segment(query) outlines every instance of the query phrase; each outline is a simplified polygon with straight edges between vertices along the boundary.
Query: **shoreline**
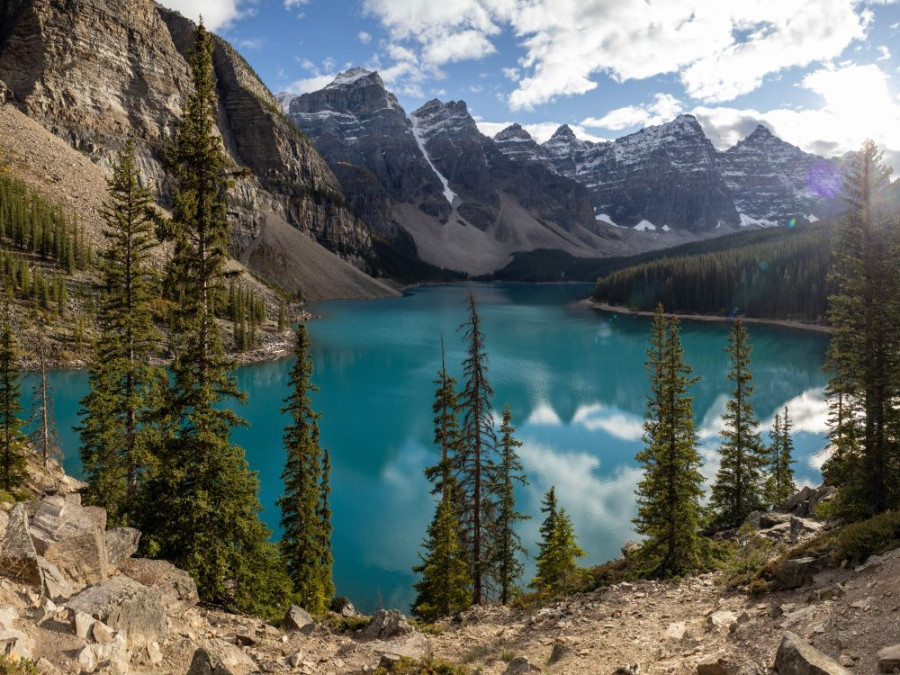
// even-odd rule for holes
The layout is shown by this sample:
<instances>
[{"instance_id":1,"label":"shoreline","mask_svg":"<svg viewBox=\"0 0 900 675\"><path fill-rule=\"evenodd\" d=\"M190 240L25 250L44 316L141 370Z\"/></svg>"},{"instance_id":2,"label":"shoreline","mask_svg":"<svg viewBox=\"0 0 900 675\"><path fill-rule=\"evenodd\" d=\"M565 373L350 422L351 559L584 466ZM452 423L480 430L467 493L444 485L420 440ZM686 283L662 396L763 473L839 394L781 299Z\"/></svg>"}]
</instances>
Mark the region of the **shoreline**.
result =
<instances>
[{"instance_id":1,"label":"shoreline","mask_svg":"<svg viewBox=\"0 0 900 675\"><path fill-rule=\"evenodd\" d=\"M730 323L739 318L746 324L765 325L830 335L833 330L828 326L789 320L756 318L750 317L732 317L713 315L676 313L672 314L667 312L667 316L674 316L680 320L713 323ZM650 317L655 315L654 311L635 310L620 306L611 305L598 302L590 298L586 298L580 303L593 309L609 313L615 313L633 316Z\"/></svg>"}]
</instances>

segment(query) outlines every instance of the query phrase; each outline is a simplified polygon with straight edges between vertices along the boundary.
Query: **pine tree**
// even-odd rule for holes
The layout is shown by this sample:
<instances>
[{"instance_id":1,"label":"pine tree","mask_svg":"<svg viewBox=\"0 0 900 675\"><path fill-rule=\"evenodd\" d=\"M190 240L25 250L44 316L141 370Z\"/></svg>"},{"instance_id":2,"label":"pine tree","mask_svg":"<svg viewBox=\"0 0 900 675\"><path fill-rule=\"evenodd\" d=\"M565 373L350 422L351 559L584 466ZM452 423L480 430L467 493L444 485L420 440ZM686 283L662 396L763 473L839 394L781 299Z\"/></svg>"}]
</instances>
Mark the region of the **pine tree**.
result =
<instances>
[{"instance_id":1,"label":"pine tree","mask_svg":"<svg viewBox=\"0 0 900 675\"><path fill-rule=\"evenodd\" d=\"M474 295L470 288L467 295L468 318L460 327L467 341L467 357L463 363L465 382L460 396L463 442L456 460L457 489L459 493L459 518L463 533L465 553L473 583L473 604L480 604L485 598L490 546L488 533L495 510L489 488L494 483L496 443L491 404L493 390L487 378L488 361L483 330Z\"/></svg>"},{"instance_id":2,"label":"pine tree","mask_svg":"<svg viewBox=\"0 0 900 675\"><path fill-rule=\"evenodd\" d=\"M769 504L775 506L785 503L794 493L795 487L791 465L794 463L793 456L793 442L790 432L793 425L790 420L788 408L784 407L783 414L776 413L772 429L770 433L771 441L769 448L769 476L767 482L767 494Z\"/></svg>"},{"instance_id":3,"label":"pine tree","mask_svg":"<svg viewBox=\"0 0 900 675\"><path fill-rule=\"evenodd\" d=\"M319 443L318 414L313 411L310 394L318 390L311 382L313 367L310 352L310 341L305 324L298 325L295 349L296 360L289 378L290 392L282 412L289 414L291 422L284 430L284 443L287 455L283 473L284 493L278 500L283 531L281 548L299 605L314 613L324 611L332 597L330 556L330 513L326 519L328 489L328 477L324 475L322 453Z\"/></svg>"},{"instance_id":4,"label":"pine tree","mask_svg":"<svg viewBox=\"0 0 900 675\"><path fill-rule=\"evenodd\" d=\"M7 298L0 326L0 487L9 493L19 487L26 475L26 457L25 440L22 430L22 421L20 417L22 413L20 375L16 362L17 350L9 307L10 300Z\"/></svg>"},{"instance_id":5,"label":"pine tree","mask_svg":"<svg viewBox=\"0 0 900 675\"><path fill-rule=\"evenodd\" d=\"M85 503L105 508L112 523L128 524L129 504L135 498L139 476L149 463L148 435L153 432L147 420L159 406L165 375L163 370L147 365L162 342L161 335L154 325L152 307L159 290L155 273L149 263L150 251L157 244L153 232L157 217L151 192L140 185L139 172L135 164L134 144L130 139L121 153L108 184L109 199L104 211L106 246L101 255L101 296L99 314L100 336L94 347L94 360L90 375L91 392L82 400L81 456L87 483Z\"/></svg>"},{"instance_id":6,"label":"pine tree","mask_svg":"<svg viewBox=\"0 0 900 675\"><path fill-rule=\"evenodd\" d=\"M431 622L467 608L471 602L471 582L466 561L459 540L459 526L454 509L452 487L447 487L438 502L434 518L428 530L427 538L423 543L425 554L420 554L421 564L412 570L422 576L414 585L417 595L412 608L412 613L422 620Z\"/></svg>"},{"instance_id":7,"label":"pine tree","mask_svg":"<svg viewBox=\"0 0 900 675\"><path fill-rule=\"evenodd\" d=\"M197 29L191 53L193 92L187 99L169 164L175 184L173 221L167 229L174 234L175 244L168 276L179 301L172 330L173 383L168 395L163 440L158 444L152 474L141 483L140 529L144 532L143 547L149 553L171 561L195 578L202 599L247 612L278 616L289 599L290 586L275 546L267 542L271 533L260 520L257 475L249 469L243 450L230 441L231 428L244 422L222 403L230 399L244 400L231 371L234 362L226 357L215 314L223 298L225 260L230 234L225 208L230 166L215 130L217 102L212 60L213 40L201 23Z\"/></svg>"},{"instance_id":8,"label":"pine tree","mask_svg":"<svg viewBox=\"0 0 900 675\"><path fill-rule=\"evenodd\" d=\"M499 451L500 459L493 488L497 505L496 517L491 524L490 540L492 548L491 553L491 575L496 583L499 601L505 605L510 601L516 589L516 583L525 570L518 556L527 553L522 545L521 540L514 528L517 523L529 517L516 511L514 485L526 485L527 481L521 461L515 449L523 444L514 438L515 430L512 424L512 414L508 404L504 409L500 432Z\"/></svg>"},{"instance_id":9,"label":"pine tree","mask_svg":"<svg viewBox=\"0 0 900 675\"><path fill-rule=\"evenodd\" d=\"M721 463L712 489L711 504L713 522L720 527L739 527L750 512L765 507L763 471L767 460L766 451L757 428L759 424L751 400L754 387L750 368L752 350L746 328L741 320L735 320L726 349L731 361L728 378L734 385L731 397L727 403L724 418L725 425L722 432Z\"/></svg>"},{"instance_id":10,"label":"pine tree","mask_svg":"<svg viewBox=\"0 0 900 675\"><path fill-rule=\"evenodd\" d=\"M564 508L557 507L554 487L550 488L544 499L542 510L547 516L540 529L542 537L539 546L539 554L537 558L537 574L528 586L546 596L564 595L573 591L583 576L576 559L584 556L584 551L578 546L572 522Z\"/></svg>"},{"instance_id":11,"label":"pine tree","mask_svg":"<svg viewBox=\"0 0 900 675\"><path fill-rule=\"evenodd\" d=\"M644 475L637 488L638 515L634 521L637 532L646 538L641 553L646 562L650 574L661 576L682 575L697 569L701 562L699 529L702 509L700 502L703 494L703 477L699 470L701 465L693 419L693 400L687 389L699 380L691 375L691 368L685 363L678 322L675 317L667 320L660 305L657 309L652 326L647 368L651 383L644 426L644 448L635 458L643 465Z\"/></svg>"},{"instance_id":12,"label":"pine tree","mask_svg":"<svg viewBox=\"0 0 900 675\"><path fill-rule=\"evenodd\" d=\"M320 573L324 597L330 602L335 595L335 588L333 578L333 556L331 542L333 530L330 505L330 486L331 464L329 450L323 449L322 476L320 485L319 520L321 536L321 562Z\"/></svg>"},{"instance_id":13,"label":"pine tree","mask_svg":"<svg viewBox=\"0 0 900 675\"><path fill-rule=\"evenodd\" d=\"M456 391L456 379L447 373L443 339L441 335L441 367L434 382L436 388L432 407L434 428L433 442L440 450L441 457L439 463L425 470L426 478L434 484L433 493L445 493L454 483L453 467L460 453L462 440L459 427L460 407Z\"/></svg>"},{"instance_id":14,"label":"pine tree","mask_svg":"<svg viewBox=\"0 0 900 675\"><path fill-rule=\"evenodd\" d=\"M836 246L833 279L836 291L829 299L829 318L833 331L826 366L830 376L831 438L835 453L823 469L829 483L839 485L838 506L845 519L863 518L900 506L900 414L895 403L900 390L900 346L897 327L900 323L900 266L897 255L900 251L900 234L896 220L887 215L884 206L884 193L891 171L882 164L882 154L872 141L866 141L850 165L844 180L847 211L842 221Z\"/></svg>"}]
</instances>

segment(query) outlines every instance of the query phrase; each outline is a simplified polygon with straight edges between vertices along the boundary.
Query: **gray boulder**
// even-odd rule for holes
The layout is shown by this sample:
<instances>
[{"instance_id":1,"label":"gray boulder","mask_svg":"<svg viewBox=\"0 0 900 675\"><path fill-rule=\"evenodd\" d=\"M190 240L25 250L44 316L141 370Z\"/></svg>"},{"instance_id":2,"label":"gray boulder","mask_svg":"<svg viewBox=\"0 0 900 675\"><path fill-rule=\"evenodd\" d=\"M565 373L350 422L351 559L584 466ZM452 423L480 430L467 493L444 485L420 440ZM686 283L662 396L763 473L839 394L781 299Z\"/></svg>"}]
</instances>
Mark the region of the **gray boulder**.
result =
<instances>
[{"instance_id":1,"label":"gray boulder","mask_svg":"<svg viewBox=\"0 0 900 675\"><path fill-rule=\"evenodd\" d=\"M538 674L542 672L540 668L530 663L526 657L519 656L510 661L505 671L504 670L505 675L521 675Z\"/></svg>"},{"instance_id":2,"label":"gray boulder","mask_svg":"<svg viewBox=\"0 0 900 675\"><path fill-rule=\"evenodd\" d=\"M211 653L207 649L201 648L195 651L187 675L235 675L233 671L229 669L219 657Z\"/></svg>"},{"instance_id":3,"label":"gray boulder","mask_svg":"<svg viewBox=\"0 0 900 675\"><path fill-rule=\"evenodd\" d=\"M123 562L128 559L137 552L141 534L139 530L133 528L123 527L111 529L106 531L104 536L107 554L107 561L110 568L116 568Z\"/></svg>"},{"instance_id":4,"label":"gray boulder","mask_svg":"<svg viewBox=\"0 0 900 675\"><path fill-rule=\"evenodd\" d=\"M153 642L163 642L167 634L167 626L165 608L158 591L126 577L114 577L87 588L67 602L67 607L74 616L81 612L101 621L114 630L126 632L131 646L140 647L146 646Z\"/></svg>"},{"instance_id":5,"label":"gray boulder","mask_svg":"<svg viewBox=\"0 0 900 675\"><path fill-rule=\"evenodd\" d=\"M80 588L101 581L107 577L109 568L105 534L106 524L106 512L103 508L82 506L78 495L54 496L43 498L30 520L29 529L36 552L58 568L70 582Z\"/></svg>"},{"instance_id":6,"label":"gray boulder","mask_svg":"<svg viewBox=\"0 0 900 675\"><path fill-rule=\"evenodd\" d=\"M295 631L307 631L315 626L315 622L311 615L305 610L298 606L292 605L287 612L283 623L286 630Z\"/></svg>"},{"instance_id":7,"label":"gray boulder","mask_svg":"<svg viewBox=\"0 0 900 675\"><path fill-rule=\"evenodd\" d=\"M0 574L38 588L43 588L43 578L37 552L29 532L28 519L24 504L19 503L13 508L9 515L9 521L4 535L0 543Z\"/></svg>"},{"instance_id":8,"label":"gray boulder","mask_svg":"<svg viewBox=\"0 0 900 675\"><path fill-rule=\"evenodd\" d=\"M167 561L138 558L128 558L119 565L119 570L128 577L146 586L156 589L160 594L163 602L167 607L192 606L199 602L199 598L196 584L192 577L186 572L177 568L171 563Z\"/></svg>"},{"instance_id":9,"label":"gray boulder","mask_svg":"<svg viewBox=\"0 0 900 675\"><path fill-rule=\"evenodd\" d=\"M892 646L882 649L877 653L879 672L884 673L893 673L900 669L900 643Z\"/></svg>"},{"instance_id":10,"label":"gray boulder","mask_svg":"<svg viewBox=\"0 0 900 675\"><path fill-rule=\"evenodd\" d=\"M779 567L776 573L776 581L780 588L785 589L793 589L801 587L812 582L816 563L816 559L809 557L803 558L784 560Z\"/></svg>"},{"instance_id":11,"label":"gray boulder","mask_svg":"<svg viewBox=\"0 0 900 675\"><path fill-rule=\"evenodd\" d=\"M780 675L847 675L851 672L829 657L817 650L804 640L792 632L786 632L777 652L773 669Z\"/></svg>"},{"instance_id":12,"label":"gray boulder","mask_svg":"<svg viewBox=\"0 0 900 675\"><path fill-rule=\"evenodd\" d=\"M379 610L373 616L370 622L360 633L360 638L368 640L388 640L409 635L415 632L415 628L408 623L404 615L397 610Z\"/></svg>"}]
</instances>

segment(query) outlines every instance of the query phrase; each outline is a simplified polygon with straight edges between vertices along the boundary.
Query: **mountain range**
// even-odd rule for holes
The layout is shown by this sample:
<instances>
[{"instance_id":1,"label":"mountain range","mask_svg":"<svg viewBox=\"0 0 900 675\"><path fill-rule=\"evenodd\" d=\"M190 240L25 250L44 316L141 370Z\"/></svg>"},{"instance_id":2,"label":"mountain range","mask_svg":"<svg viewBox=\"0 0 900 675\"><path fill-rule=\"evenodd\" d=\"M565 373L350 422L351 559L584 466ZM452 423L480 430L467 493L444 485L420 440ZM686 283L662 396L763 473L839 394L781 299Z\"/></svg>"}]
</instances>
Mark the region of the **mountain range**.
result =
<instances>
[{"instance_id":1,"label":"mountain range","mask_svg":"<svg viewBox=\"0 0 900 675\"><path fill-rule=\"evenodd\" d=\"M371 276L389 276L407 281L434 276L441 268L471 275L491 274L507 265L515 252L547 250L591 258L635 254L747 228L824 218L835 212L840 163L800 151L761 127L724 153L716 149L690 114L607 143L581 140L564 124L544 143L537 143L520 125L513 125L491 138L482 134L464 102L431 100L412 112L405 111L377 73L357 67L341 74L322 90L297 96L270 92L232 45L217 37L214 60L219 100L219 131L233 164L247 169L229 200L234 256L260 277L294 292L326 297L332 284L336 295L384 295L393 291ZM172 195L163 162L191 84L188 63L194 24L149 0L0 0L0 99L106 170L128 137L136 140L140 168L165 207Z\"/></svg>"}]
</instances>

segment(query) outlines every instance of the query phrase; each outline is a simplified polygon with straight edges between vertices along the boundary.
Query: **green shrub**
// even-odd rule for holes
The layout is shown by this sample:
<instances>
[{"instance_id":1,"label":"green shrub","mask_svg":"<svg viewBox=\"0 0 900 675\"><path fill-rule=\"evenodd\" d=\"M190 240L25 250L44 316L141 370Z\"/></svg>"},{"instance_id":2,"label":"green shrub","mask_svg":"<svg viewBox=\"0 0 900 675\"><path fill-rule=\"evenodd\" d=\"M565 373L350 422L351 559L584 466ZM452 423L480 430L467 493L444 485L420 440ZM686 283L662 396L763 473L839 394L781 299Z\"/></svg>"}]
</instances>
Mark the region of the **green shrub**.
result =
<instances>
[{"instance_id":1,"label":"green shrub","mask_svg":"<svg viewBox=\"0 0 900 675\"><path fill-rule=\"evenodd\" d=\"M509 649L503 649L500 654L500 660L508 663L512 661L516 656L516 651Z\"/></svg>"},{"instance_id":2,"label":"green shrub","mask_svg":"<svg viewBox=\"0 0 900 675\"><path fill-rule=\"evenodd\" d=\"M842 528L837 535L834 557L837 561L847 560L853 563L863 562L872 555L880 554L900 546L900 512L890 511L860 522L850 524Z\"/></svg>"},{"instance_id":3,"label":"green shrub","mask_svg":"<svg viewBox=\"0 0 900 675\"><path fill-rule=\"evenodd\" d=\"M5 655L0 655L0 675L40 675L40 671L31 661L23 660L18 660Z\"/></svg>"}]
</instances>

